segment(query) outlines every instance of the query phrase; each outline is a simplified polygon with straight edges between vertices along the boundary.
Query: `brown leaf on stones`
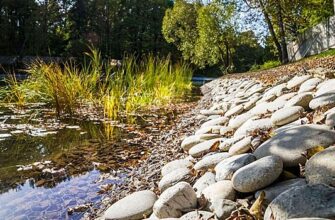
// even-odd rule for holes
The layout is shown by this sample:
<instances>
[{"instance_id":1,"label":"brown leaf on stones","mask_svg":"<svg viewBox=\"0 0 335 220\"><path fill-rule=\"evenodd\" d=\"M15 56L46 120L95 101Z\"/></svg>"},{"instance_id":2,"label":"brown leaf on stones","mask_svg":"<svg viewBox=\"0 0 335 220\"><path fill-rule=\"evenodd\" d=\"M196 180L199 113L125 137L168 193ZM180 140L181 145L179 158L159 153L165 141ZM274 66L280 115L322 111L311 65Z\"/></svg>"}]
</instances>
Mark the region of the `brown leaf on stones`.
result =
<instances>
[{"instance_id":1,"label":"brown leaf on stones","mask_svg":"<svg viewBox=\"0 0 335 220\"><path fill-rule=\"evenodd\" d=\"M256 220L254 216L250 214L249 210L246 209L242 207L238 209L231 213L231 216L225 220Z\"/></svg>"},{"instance_id":2,"label":"brown leaf on stones","mask_svg":"<svg viewBox=\"0 0 335 220\"><path fill-rule=\"evenodd\" d=\"M218 150L219 149L220 141L216 141L210 148L210 150L209 148L210 152L214 152Z\"/></svg>"},{"instance_id":3,"label":"brown leaf on stones","mask_svg":"<svg viewBox=\"0 0 335 220\"><path fill-rule=\"evenodd\" d=\"M258 220L262 220L263 218L263 206L265 199L265 193L263 190L258 197L257 199L249 210L250 214L254 216L254 218Z\"/></svg>"}]
</instances>

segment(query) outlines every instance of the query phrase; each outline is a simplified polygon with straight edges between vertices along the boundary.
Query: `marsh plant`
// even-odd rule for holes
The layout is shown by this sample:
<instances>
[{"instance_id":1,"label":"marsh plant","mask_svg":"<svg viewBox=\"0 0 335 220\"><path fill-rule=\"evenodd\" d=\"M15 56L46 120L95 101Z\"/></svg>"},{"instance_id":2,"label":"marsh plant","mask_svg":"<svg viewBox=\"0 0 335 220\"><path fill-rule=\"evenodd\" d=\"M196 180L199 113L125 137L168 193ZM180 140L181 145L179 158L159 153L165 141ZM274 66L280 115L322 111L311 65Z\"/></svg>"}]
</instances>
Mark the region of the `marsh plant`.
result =
<instances>
[{"instance_id":1,"label":"marsh plant","mask_svg":"<svg viewBox=\"0 0 335 220\"><path fill-rule=\"evenodd\" d=\"M19 83L13 74L6 79L7 86L2 89L1 94L3 101L17 104L21 106L31 103L41 102L46 103L55 108L58 116L62 116L63 114L72 115L76 114L84 109L101 109L105 118L117 119L121 113L133 113L141 109L142 110L151 106L163 106L181 97L191 89L192 70L186 63L172 64L170 57L160 58L150 55L139 58L132 55L124 57L120 66L111 66L108 60L103 60L99 51L91 49L90 53L86 53L86 58L80 65L74 61L68 61L62 64L54 63L45 63L41 61L36 61L28 65L26 70L28 78Z\"/></svg>"}]
</instances>

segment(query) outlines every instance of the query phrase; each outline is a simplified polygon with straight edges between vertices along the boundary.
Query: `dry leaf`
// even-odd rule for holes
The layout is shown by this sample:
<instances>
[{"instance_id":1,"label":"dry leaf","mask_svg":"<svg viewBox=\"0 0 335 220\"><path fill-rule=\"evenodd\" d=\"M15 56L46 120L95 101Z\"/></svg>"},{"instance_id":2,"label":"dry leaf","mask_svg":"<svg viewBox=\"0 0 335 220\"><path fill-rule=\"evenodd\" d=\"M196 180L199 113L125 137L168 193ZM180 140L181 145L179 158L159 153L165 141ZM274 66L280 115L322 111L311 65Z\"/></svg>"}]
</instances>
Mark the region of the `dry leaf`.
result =
<instances>
[{"instance_id":1,"label":"dry leaf","mask_svg":"<svg viewBox=\"0 0 335 220\"><path fill-rule=\"evenodd\" d=\"M265 193L263 190L258 197L257 199L249 210L250 214L251 214L256 218L254 219L261 220L263 219L262 209L265 198Z\"/></svg>"}]
</instances>

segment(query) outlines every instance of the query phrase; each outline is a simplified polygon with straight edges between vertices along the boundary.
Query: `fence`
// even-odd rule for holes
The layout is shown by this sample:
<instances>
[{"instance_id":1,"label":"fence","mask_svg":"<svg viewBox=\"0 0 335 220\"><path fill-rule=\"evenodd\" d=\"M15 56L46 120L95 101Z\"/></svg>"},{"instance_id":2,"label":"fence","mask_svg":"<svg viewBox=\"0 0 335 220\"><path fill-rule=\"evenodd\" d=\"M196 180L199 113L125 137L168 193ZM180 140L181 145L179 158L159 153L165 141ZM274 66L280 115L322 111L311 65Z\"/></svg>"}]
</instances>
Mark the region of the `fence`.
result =
<instances>
[{"instance_id":1,"label":"fence","mask_svg":"<svg viewBox=\"0 0 335 220\"><path fill-rule=\"evenodd\" d=\"M327 19L321 23L309 29L299 36L297 41L288 43L288 52L290 61L294 61L299 60L307 56L318 54L322 52L331 48L335 48L335 15Z\"/></svg>"}]
</instances>

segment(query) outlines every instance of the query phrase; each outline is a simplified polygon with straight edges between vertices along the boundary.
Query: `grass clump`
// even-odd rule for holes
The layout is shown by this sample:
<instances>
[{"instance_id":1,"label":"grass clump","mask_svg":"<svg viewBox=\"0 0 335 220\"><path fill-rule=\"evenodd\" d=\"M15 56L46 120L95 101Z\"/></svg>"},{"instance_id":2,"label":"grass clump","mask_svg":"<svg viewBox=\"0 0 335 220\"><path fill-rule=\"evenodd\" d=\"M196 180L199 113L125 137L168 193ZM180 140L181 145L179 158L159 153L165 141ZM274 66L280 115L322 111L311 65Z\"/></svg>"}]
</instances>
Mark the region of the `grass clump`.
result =
<instances>
[{"instance_id":1,"label":"grass clump","mask_svg":"<svg viewBox=\"0 0 335 220\"><path fill-rule=\"evenodd\" d=\"M1 92L3 101L7 102L16 103L21 106L29 103L38 102L44 102L55 108L59 116L66 114L73 115L86 108L100 109L104 116L111 119L117 119L121 113L134 113L140 109L147 108L151 106L163 106L182 96L191 89L191 84L192 70L186 63L172 64L170 57L160 58L149 55L145 56L140 59L134 56L126 56L123 60L121 66L111 66L108 60L102 60L100 53L93 49L88 53L84 62L80 64L70 61L60 64L37 61L29 65L27 69L28 78L22 82L18 82L14 75L6 79L7 85Z\"/></svg>"},{"instance_id":2,"label":"grass clump","mask_svg":"<svg viewBox=\"0 0 335 220\"><path fill-rule=\"evenodd\" d=\"M257 64L253 65L249 71L255 71L266 70L277 67L281 65L280 61L274 60L269 60L271 61L266 61L264 64L260 65Z\"/></svg>"}]
</instances>

